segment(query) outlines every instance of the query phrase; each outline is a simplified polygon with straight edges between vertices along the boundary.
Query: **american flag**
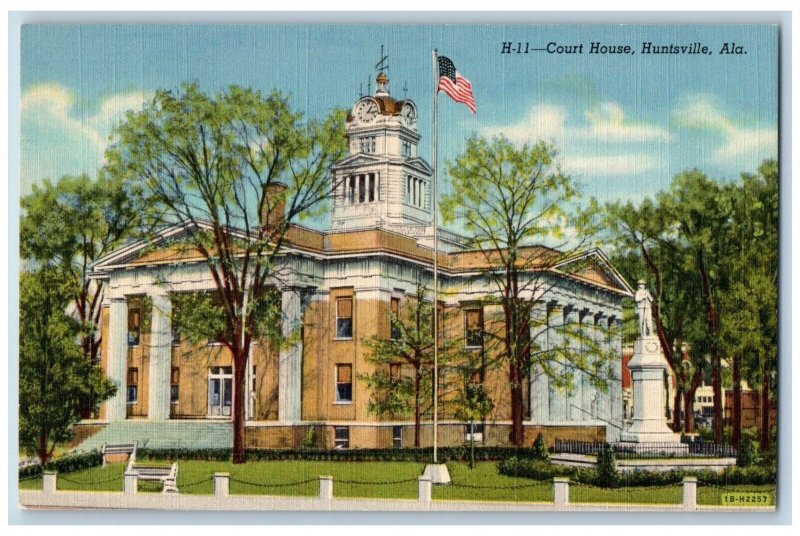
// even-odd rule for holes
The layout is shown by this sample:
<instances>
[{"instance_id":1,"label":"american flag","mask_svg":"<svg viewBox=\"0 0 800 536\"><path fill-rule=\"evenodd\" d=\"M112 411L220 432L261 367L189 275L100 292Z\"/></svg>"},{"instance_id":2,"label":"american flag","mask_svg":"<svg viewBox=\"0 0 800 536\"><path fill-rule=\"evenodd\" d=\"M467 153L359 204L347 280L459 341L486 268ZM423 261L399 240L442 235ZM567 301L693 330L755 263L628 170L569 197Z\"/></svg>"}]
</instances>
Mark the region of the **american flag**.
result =
<instances>
[{"instance_id":1,"label":"american flag","mask_svg":"<svg viewBox=\"0 0 800 536\"><path fill-rule=\"evenodd\" d=\"M464 104L468 107L473 114L476 113L476 107L470 82L458 73L453 63L449 58L442 56L438 56L439 81L437 90L442 91L452 98L456 102Z\"/></svg>"}]
</instances>

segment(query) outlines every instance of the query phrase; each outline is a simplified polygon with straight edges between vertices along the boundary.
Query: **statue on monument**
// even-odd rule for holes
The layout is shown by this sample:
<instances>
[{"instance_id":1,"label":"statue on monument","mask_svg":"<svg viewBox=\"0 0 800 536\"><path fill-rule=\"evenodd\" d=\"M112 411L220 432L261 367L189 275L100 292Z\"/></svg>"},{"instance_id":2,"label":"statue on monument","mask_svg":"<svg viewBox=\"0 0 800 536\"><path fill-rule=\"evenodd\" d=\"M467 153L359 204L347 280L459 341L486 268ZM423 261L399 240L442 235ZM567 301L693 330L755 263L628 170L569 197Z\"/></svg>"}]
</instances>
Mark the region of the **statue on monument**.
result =
<instances>
[{"instance_id":1,"label":"statue on monument","mask_svg":"<svg viewBox=\"0 0 800 536\"><path fill-rule=\"evenodd\" d=\"M637 314L639 321L639 333L641 338L652 336L653 332L652 315L652 306L653 298L646 286L645 280L639 280L638 285L638 289L635 294L634 298L637 305Z\"/></svg>"}]
</instances>

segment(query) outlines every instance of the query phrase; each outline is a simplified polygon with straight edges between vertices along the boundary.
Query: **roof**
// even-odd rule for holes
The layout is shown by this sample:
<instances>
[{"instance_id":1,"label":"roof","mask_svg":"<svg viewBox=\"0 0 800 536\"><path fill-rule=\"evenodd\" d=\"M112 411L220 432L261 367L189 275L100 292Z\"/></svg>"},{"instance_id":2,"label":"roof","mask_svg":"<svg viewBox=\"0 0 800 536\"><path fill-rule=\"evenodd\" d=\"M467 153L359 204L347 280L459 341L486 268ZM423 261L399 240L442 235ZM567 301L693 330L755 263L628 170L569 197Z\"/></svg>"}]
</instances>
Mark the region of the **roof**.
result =
<instances>
[{"instance_id":1,"label":"roof","mask_svg":"<svg viewBox=\"0 0 800 536\"><path fill-rule=\"evenodd\" d=\"M284 238L284 254L312 257L322 261L355 256L387 256L423 265L433 265L433 249L419 243L418 239L380 228L322 232L291 224ZM543 246L533 246L520 249L518 267L524 271L548 271L590 286L622 295L633 295L633 290L600 249L593 249L578 255L565 256L557 250ZM96 261L92 267L94 277L100 277L117 269L204 261L202 254L190 244L180 242L181 236L193 232L194 228L212 229L210 222L198 221L194 224L179 223L163 229L148 239L138 241L123 247ZM499 266L500 252L485 253L481 251L438 252L438 264L443 275L468 277ZM242 238L248 236L243 230L230 230Z\"/></svg>"}]
</instances>

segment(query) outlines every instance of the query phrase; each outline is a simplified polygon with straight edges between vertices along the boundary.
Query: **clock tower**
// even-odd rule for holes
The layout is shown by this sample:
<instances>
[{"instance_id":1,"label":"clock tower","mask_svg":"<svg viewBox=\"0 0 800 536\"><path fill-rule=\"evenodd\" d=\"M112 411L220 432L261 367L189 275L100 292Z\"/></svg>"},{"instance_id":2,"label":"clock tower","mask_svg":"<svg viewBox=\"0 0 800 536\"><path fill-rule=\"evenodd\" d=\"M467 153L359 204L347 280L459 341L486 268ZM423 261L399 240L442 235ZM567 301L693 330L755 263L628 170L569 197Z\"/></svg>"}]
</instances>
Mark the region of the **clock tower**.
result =
<instances>
[{"instance_id":1,"label":"clock tower","mask_svg":"<svg viewBox=\"0 0 800 536\"><path fill-rule=\"evenodd\" d=\"M417 149L420 136L417 129L418 111L412 100L395 100L389 93L389 79L383 71L377 75L375 95L361 97L353 106L347 118L346 130L349 142L349 156L333 166L332 231L374 228L382 228L406 234L420 235L430 228L432 216L432 169L426 161L418 156Z\"/></svg>"}]
</instances>

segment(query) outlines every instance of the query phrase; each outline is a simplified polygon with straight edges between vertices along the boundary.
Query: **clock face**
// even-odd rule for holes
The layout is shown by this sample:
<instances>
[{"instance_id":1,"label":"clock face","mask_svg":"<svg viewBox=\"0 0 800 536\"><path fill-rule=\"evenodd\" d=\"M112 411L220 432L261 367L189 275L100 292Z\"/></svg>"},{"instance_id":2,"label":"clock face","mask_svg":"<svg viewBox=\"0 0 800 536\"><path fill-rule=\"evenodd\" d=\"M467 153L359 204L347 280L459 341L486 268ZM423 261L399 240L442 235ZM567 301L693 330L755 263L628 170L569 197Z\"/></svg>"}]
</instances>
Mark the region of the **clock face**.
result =
<instances>
[{"instance_id":1,"label":"clock face","mask_svg":"<svg viewBox=\"0 0 800 536\"><path fill-rule=\"evenodd\" d=\"M408 103L403 105L401 112L401 116L405 124L409 126L413 126L416 122L417 119L416 110L414 106Z\"/></svg>"},{"instance_id":2,"label":"clock face","mask_svg":"<svg viewBox=\"0 0 800 536\"><path fill-rule=\"evenodd\" d=\"M377 103L372 100L365 100L358 103L355 110L355 115L358 120L362 122L368 122L376 118L379 112Z\"/></svg>"}]
</instances>

